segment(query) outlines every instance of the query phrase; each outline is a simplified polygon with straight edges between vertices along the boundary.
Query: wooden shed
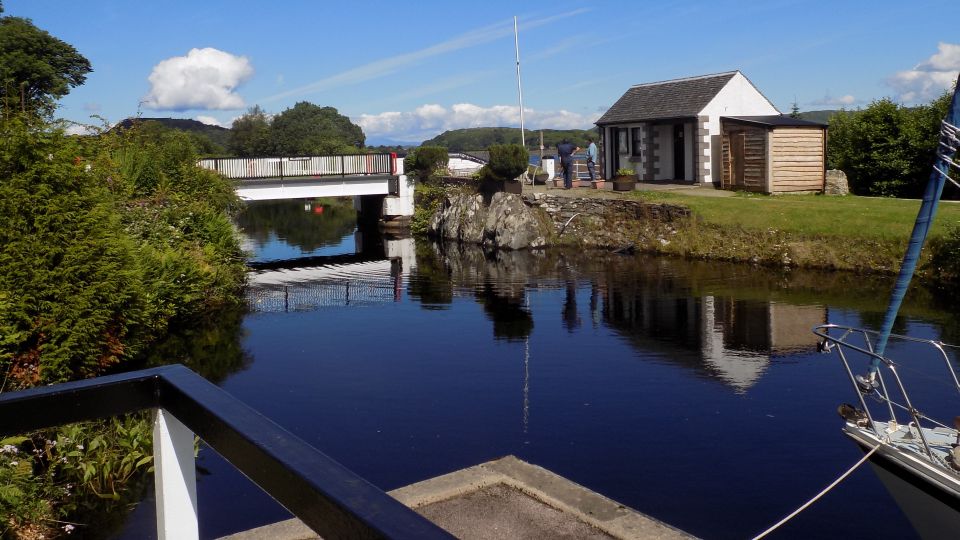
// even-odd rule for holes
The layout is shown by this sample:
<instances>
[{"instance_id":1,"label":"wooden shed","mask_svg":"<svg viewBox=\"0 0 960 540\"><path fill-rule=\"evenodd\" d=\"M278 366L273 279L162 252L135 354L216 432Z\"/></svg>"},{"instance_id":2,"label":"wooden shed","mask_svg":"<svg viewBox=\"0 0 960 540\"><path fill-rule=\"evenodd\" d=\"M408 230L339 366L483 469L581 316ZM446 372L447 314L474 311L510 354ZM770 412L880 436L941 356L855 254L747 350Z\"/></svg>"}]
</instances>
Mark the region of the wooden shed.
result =
<instances>
[{"instance_id":1,"label":"wooden shed","mask_svg":"<svg viewBox=\"0 0 960 540\"><path fill-rule=\"evenodd\" d=\"M722 164L721 187L725 189L753 191L771 194L778 193L804 193L823 192L825 186L826 164L826 125L779 115L769 116L721 117Z\"/></svg>"}]
</instances>

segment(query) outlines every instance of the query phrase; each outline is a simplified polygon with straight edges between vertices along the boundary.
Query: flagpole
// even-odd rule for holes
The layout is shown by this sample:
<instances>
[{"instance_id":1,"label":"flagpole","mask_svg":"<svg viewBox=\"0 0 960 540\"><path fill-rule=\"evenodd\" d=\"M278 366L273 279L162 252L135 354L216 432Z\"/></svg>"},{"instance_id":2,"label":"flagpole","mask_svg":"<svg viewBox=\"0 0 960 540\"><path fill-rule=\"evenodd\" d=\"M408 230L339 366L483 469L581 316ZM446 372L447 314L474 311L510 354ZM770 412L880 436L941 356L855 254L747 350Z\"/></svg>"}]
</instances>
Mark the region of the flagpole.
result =
<instances>
[{"instance_id":1,"label":"flagpole","mask_svg":"<svg viewBox=\"0 0 960 540\"><path fill-rule=\"evenodd\" d=\"M517 24L517 17L514 15L515 44L516 56L517 79L518 85L518 93L520 113L521 144L525 147L524 124L522 93L519 50Z\"/></svg>"}]
</instances>

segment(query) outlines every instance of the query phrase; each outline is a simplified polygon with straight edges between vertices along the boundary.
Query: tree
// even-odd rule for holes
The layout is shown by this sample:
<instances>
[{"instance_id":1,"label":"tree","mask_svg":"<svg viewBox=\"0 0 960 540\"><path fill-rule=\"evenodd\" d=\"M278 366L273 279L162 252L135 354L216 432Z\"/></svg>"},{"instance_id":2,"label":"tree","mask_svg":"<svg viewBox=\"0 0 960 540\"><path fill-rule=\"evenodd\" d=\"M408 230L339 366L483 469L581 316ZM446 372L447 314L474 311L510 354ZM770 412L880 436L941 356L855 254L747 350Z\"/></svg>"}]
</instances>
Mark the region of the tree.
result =
<instances>
[{"instance_id":1,"label":"tree","mask_svg":"<svg viewBox=\"0 0 960 540\"><path fill-rule=\"evenodd\" d=\"M255 105L244 114L233 122L229 144L229 149L238 156L247 157L267 156L273 153L270 129L270 120L266 113L259 105Z\"/></svg>"},{"instance_id":2,"label":"tree","mask_svg":"<svg viewBox=\"0 0 960 540\"><path fill-rule=\"evenodd\" d=\"M950 95L946 93L929 104L906 108L888 99L876 100L862 110L840 112L831 117L829 124L828 165L846 172L853 194L901 197L918 197L922 192L930 173L942 119L949 103Z\"/></svg>"},{"instance_id":3,"label":"tree","mask_svg":"<svg viewBox=\"0 0 960 540\"><path fill-rule=\"evenodd\" d=\"M338 113L337 109L330 107L320 107L308 102L299 102L292 107L283 111L274 118L270 127L271 138L274 152L279 155L321 155L358 153L364 145L365 137L361 128L351 122L349 118Z\"/></svg>"},{"instance_id":4,"label":"tree","mask_svg":"<svg viewBox=\"0 0 960 540\"><path fill-rule=\"evenodd\" d=\"M449 154L446 148L439 146L422 146L408 153L404 161L404 169L407 173L415 176L419 181L428 181L446 168L449 160Z\"/></svg>"},{"instance_id":5,"label":"tree","mask_svg":"<svg viewBox=\"0 0 960 540\"><path fill-rule=\"evenodd\" d=\"M792 118L800 118L800 113L798 105L796 101L794 101L791 107L791 111L789 116Z\"/></svg>"},{"instance_id":6,"label":"tree","mask_svg":"<svg viewBox=\"0 0 960 540\"><path fill-rule=\"evenodd\" d=\"M92 69L89 61L72 46L38 28L28 19L16 17L0 17L0 101L4 112L14 109L49 116L55 107L55 101L69 93L70 89L83 83Z\"/></svg>"}]
</instances>

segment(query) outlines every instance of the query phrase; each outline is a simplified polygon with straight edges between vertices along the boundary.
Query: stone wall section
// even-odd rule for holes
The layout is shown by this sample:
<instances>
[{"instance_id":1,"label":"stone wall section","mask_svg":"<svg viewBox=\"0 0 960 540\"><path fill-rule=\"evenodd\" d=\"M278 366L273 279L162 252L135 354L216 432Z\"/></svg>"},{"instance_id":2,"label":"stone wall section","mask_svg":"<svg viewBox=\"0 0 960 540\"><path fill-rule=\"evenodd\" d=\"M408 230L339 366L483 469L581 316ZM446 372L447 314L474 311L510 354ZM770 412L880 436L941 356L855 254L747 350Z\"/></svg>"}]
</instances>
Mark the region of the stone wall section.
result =
<instances>
[{"instance_id":1,"label":"stone wall section","mask_svg":"<svg viewBox=\"0 0 960 540\"><path fill-rule=\"evenodd\" d=\"M697 125L695 141L693 148L695 159L694 165L697 169L696 182L718 181L720 179L711 175L711 162L714 150L711 147L711 138L709 130L709 116L699 116Z\"/></svg>"},{"instance_id":2,"label":"stone wall section","mask_svg":"<svg viewBox=\"0 0 960 540\"><path fill-rule=\"evenodd\" d=\"M654 220L670 222L688 218L691 214L688 208L666 204L658 204L626 199L592 198L576 198L552 195L545 193L535 193L523 196L524 202L529 206L542 209L551 219L555 223L561 226L576 214L594 216L602 220L610 216L628 217L640 220Z\"/></svg>"}]
</instances>

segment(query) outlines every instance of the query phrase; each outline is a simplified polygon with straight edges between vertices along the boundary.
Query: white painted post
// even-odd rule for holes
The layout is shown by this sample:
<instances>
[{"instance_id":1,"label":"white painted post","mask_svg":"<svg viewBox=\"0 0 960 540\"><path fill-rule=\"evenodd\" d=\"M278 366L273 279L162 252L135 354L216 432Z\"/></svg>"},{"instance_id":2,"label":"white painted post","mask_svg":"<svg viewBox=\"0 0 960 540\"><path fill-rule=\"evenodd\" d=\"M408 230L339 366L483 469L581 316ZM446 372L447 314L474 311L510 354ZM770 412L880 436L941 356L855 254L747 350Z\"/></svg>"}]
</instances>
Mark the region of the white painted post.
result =
<instances>
[{"instance_id":1,"label":"white painted post","mask_svg":"<svg viewBox=\"0 0 960 540\"><path fill-rule=\"evenodd\" d=\"M197 508L196 481L194 458L194 434L170 413L161 409L156 409L153 435L157 526L157 536L159 540L188 540L199 539Z\"/></svg>"}]
</instances>

